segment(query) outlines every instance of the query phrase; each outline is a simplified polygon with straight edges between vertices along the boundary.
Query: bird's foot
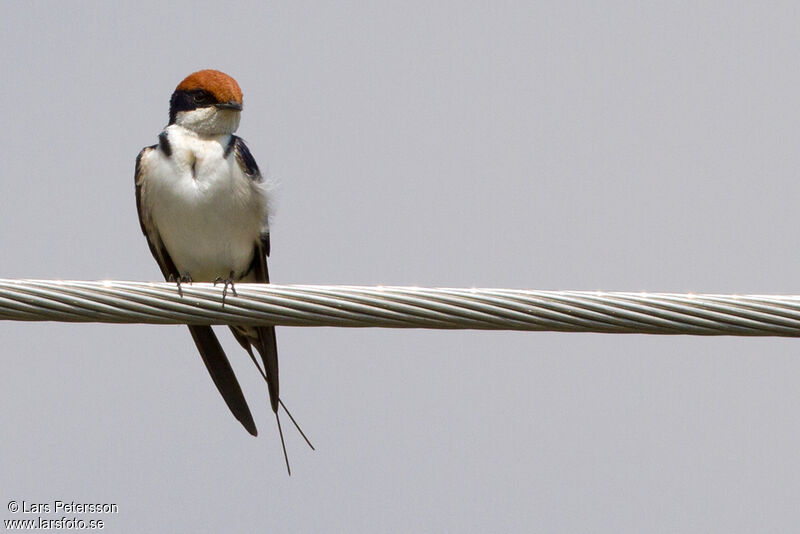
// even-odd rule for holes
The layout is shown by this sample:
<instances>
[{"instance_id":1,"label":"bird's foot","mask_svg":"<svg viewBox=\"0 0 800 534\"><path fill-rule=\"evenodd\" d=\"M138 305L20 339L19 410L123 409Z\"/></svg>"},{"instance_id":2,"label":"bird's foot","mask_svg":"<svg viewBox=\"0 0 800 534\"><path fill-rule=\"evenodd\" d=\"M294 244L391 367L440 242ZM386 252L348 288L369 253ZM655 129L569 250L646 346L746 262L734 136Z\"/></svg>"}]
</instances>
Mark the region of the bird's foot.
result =
<instances>
[{"instance_id":1,"label":"bird's foot","mask_svg":"<svg viewBox=\"0 0 800 534\"><path fill-rule=\"evenodd\" d=\"M226 297L229 286L234 297L238 297L235 287L234 282L234 271L230 271L228 278L217 277L214 282L215 287L219 283L224 284L223 289L222 304L224 308L224 306Z\"/></svg>"},{"instance_id":2,"label":"bird's foot","mask_svg":"<svg viewBox=\"0 0 800 534\"><path fill-rule=\"evenodd\" d=\"M191 284L193 281L189 274L180 275L182 276L176 278L173 274L169 274L168 281L172 283L177 283L177 287L180 298L184 296L183 295L181 284L183 283L187 283Z\"/></svg>"}]
</instances>

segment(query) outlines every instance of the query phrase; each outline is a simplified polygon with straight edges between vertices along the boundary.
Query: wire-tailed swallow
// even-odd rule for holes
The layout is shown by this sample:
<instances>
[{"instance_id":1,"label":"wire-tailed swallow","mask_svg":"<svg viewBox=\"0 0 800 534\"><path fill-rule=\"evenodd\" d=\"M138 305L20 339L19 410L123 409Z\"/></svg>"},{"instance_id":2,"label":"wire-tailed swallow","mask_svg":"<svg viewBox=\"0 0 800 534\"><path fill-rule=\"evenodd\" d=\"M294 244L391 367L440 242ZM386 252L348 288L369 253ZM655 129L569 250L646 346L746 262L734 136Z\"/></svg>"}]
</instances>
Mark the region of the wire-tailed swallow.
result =
<instances>
[{"instance_id":1,"label":"wire-tailed swallow","mask_svg":"<svg viewBox=\"0 0 800 534\"><path fill-rule=\"evenodd\" d=\"M268 192L257 164L244 141L234 134L239 125L243 102L241 89L233 78L217 70L201 70L188 76L177 86L170 99L169 124L159 135L157 144L143 148L136 159L135 178L136 201L140 224L151 251L166 280L180 282L224 282L226 291L235 281L269 283L267 257L270 253L269 204ZM188 325L191 335L214 382L231 411L251 435L257 435L256 425L227 357L211 327ZM278 413L279 404L285 408L279 394L278 359L274 326L254 327L230 326L232 333L259 369L267 382L271 407L276 417L287 469L289 465ZM254 346L260 355L265 369L259 366L253 354Z\"/></svg>"}]
</instances>

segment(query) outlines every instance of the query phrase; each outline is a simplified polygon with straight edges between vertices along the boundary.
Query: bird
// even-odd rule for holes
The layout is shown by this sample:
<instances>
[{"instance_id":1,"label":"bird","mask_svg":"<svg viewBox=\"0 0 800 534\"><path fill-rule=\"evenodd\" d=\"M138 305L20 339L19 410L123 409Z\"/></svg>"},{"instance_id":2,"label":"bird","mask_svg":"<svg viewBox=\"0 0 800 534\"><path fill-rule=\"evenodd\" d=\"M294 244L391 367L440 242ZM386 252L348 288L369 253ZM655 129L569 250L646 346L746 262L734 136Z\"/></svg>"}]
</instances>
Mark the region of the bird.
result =
<instances>
[{"instance_id":1,"label":"bird","mask_svg":"<svg viewBox=\"0 0 800 534\"><path fill-rule=\"evenodd\" d=\"M135 163L135 194L140 225L150 250L166 280L177 283L180 295L182 283L211 282L223 284L223 306L229 286L235 296L235 282L269 283L267 259L270 253L270 194L259 168L244 140L234 134L238 128L243 108L243 93L235 79L219 70L207 69L191 73L179 83L170 98L169 123L158 136L158 143L141 149ZM257 429L246 400L228 359L211 326L188 325L193 340L212 379L231 412L251 435L257 436ZM282 407L310 447L314 448L280 398L275 326L230 326L233 336L247 352L267 383L270 406L275 415L287 470L291 473L278 411ZM254 357L253 348L260 354L263 365L263 371Z\"/></svg>"}]
</instances>

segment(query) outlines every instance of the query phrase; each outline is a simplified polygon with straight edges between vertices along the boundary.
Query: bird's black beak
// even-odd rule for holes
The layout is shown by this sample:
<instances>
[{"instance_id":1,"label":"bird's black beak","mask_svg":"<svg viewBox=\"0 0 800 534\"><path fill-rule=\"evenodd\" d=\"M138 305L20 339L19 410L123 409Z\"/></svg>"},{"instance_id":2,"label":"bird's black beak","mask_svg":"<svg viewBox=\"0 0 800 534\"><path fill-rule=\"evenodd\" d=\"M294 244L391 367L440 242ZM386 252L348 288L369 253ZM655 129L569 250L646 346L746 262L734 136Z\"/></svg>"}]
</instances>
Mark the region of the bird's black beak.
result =
<instances>
[{"instance_id":1,"label":"bird's black beak","mask_svg":"<svg viewBox=\"0 0 800 534\"><path fill-rule=\"evenodd\" d=\"M235 101L231 101L227 102L222 102L215 104L215 107L219 109L223 109L241 111L242 109L242 105Z\"/></svg>"}]
</instances>

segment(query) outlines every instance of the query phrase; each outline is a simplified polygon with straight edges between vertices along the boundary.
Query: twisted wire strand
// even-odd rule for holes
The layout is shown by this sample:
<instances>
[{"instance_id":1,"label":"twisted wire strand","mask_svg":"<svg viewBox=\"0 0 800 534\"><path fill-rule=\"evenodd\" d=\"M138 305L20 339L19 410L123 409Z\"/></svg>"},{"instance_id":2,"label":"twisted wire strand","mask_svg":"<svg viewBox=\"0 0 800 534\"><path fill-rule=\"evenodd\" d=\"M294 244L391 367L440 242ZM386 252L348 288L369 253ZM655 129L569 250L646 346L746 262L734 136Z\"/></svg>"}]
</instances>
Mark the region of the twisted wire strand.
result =
<instances>
[{"instance_id":1,"label":"twisted wire strand","mask_svg":"<svg viewBox=\"0 0 800 534\"><path fill-rule=\"evenodd\" d=\"M223 304L223 287L205 283L183 284L180 293L176 284L123 281L0 280L0 320L173 324L231 324L256 325L413 328L511 330L616 333L764 336L800 336L800 296L732 295L484 289L251 284L236 284L236 296L229 290Z\"/></svg>"}]
</instances>

